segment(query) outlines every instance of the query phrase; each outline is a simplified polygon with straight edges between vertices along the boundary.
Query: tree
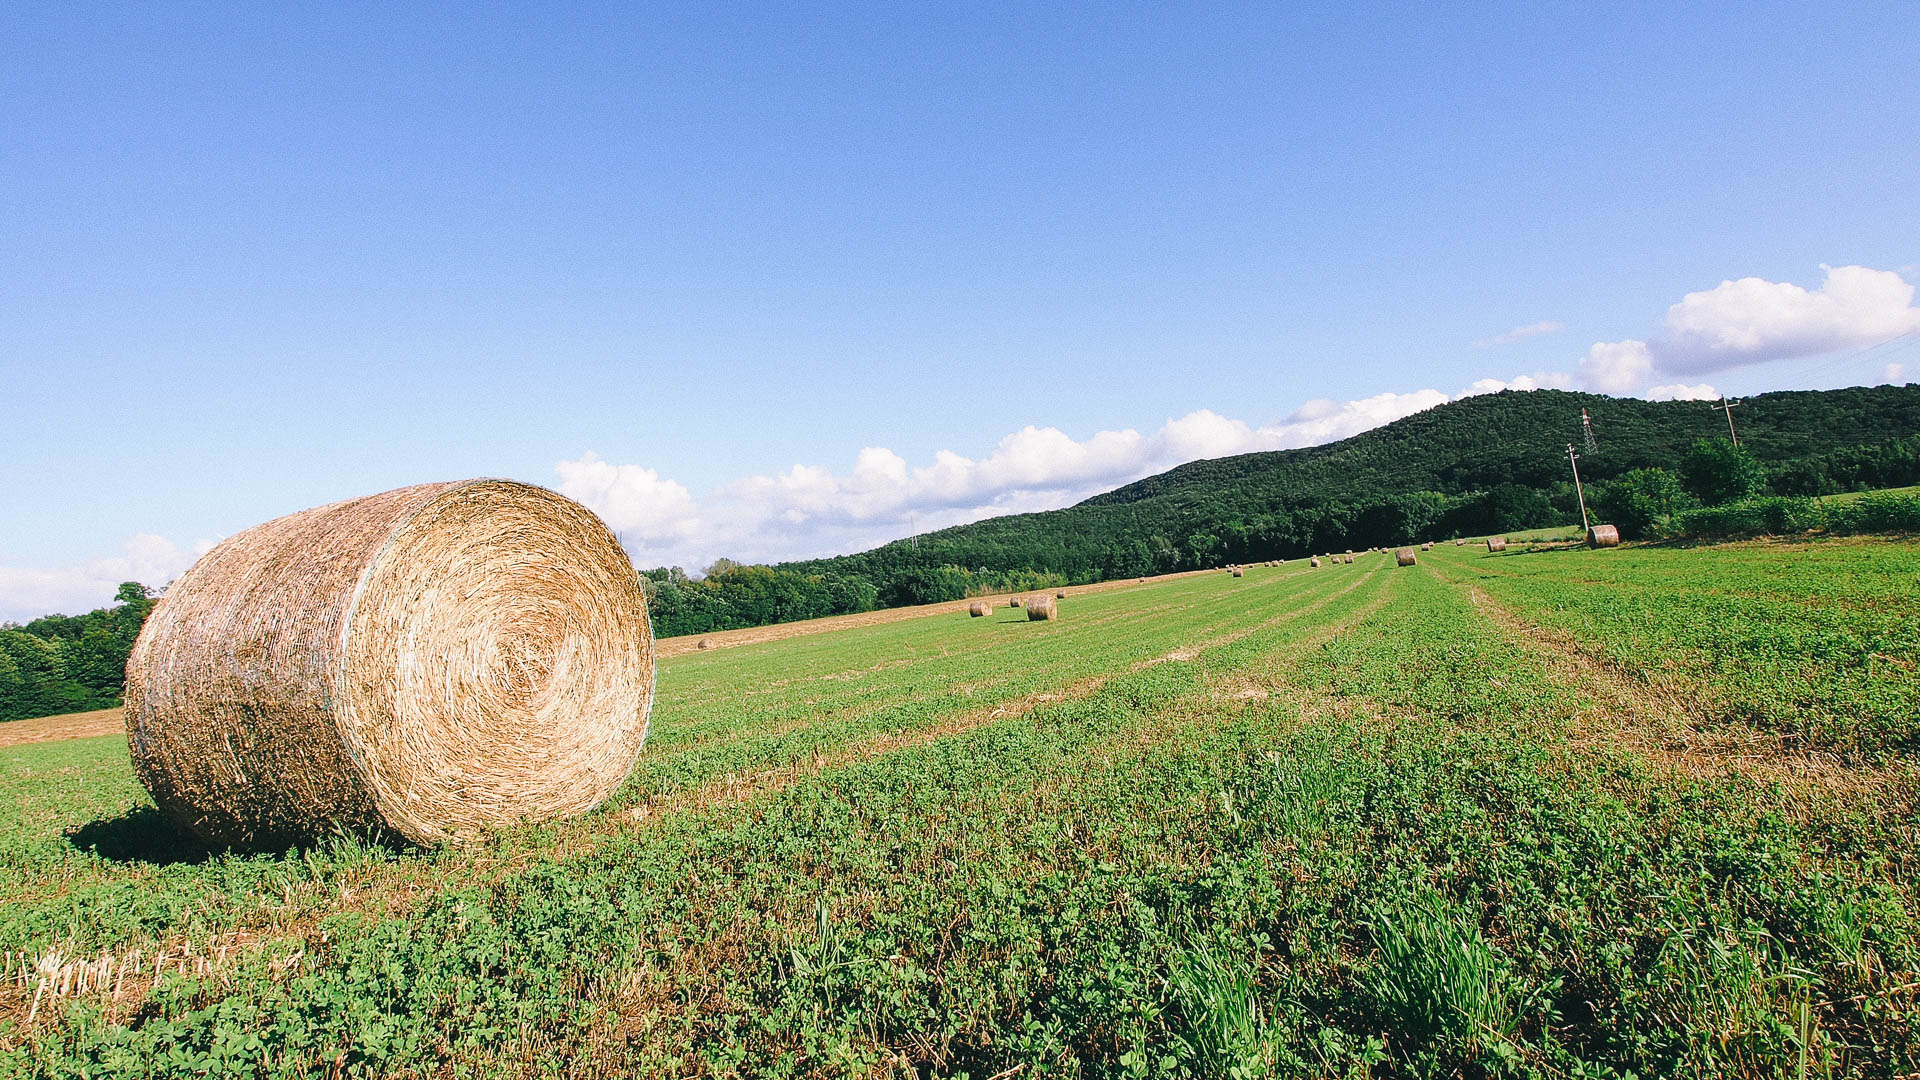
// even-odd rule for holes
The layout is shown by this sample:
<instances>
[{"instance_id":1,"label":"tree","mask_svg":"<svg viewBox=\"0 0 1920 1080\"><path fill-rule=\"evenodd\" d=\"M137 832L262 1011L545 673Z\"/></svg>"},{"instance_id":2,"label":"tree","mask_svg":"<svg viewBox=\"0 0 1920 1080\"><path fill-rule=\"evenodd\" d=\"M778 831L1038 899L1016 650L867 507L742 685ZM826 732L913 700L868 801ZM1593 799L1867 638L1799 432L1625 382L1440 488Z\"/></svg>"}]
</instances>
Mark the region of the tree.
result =
<instances>
[{"instance_id":1,"label":"tree","mask_svg":"<svg viewBox=\"0 0 1920 1080\"><path fill-rule=\"evenodd\" d=\"M1759 492L1766 479L1765 470L1751 453L1724 440L1705 439L1694 442L1681 460L1681 480L1687 491L1706 505L1715 505L1750 497Z\"/></svg>"},{"instance_id":2,"label":"tree","mask_svg":"<svg viewBox=\"0 0 1920 1080\"><path fill-rule=\"evenodd\" d=\"M1695 505L1695 500L1684 490L1678 477L1661 468L1642 468L1629 471L1606 485L1596 502L1603 519L1616 526L1625 539L1640 539L1651 534L1657 526L1666 522L1676 513Z\"/></svg>"}]
</instances>

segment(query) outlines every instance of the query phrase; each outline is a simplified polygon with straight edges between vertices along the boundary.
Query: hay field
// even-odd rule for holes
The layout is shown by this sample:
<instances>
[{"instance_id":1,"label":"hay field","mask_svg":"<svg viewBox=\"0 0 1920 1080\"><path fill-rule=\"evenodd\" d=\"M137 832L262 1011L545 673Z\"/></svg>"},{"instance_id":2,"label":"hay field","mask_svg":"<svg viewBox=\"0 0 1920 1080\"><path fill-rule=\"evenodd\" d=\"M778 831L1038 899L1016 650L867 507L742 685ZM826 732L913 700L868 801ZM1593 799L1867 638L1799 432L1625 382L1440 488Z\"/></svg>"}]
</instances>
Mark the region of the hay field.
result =
<instances>
[{"instance_id":1,"label":"hay field","mask_svg":"<svg viewBox=\"0 0 1920 1080\"><path fill-rule=\"evenodd\" d=\"M1501 554L1443 543L1402 569L1388 552L1315 569L1298 562L1070 596L1052 623L1003 606L985 619L947 613L662 658L653 732L636 774L603 810L573 822L503 831L480 845L417 850L348 838L281 854L212 854L178 838L134 783L121 737L4 747L0 760L0 1071L62 1075L1002 1075L1731 1075L1903 1075L1920 1053L1920 542L1861 540L1599 550L1517 541Z\"/></svg>"}]
</instances>

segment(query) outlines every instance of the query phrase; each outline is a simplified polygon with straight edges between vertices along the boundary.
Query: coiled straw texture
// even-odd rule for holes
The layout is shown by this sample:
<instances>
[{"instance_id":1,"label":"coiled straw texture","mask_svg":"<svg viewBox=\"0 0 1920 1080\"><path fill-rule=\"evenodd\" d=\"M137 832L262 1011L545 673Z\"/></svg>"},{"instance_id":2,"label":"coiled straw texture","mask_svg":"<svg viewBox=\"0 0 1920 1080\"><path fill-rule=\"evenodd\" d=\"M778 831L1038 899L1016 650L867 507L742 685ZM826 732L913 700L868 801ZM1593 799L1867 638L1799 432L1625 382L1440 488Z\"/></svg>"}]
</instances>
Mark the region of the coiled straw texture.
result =
<instances>
[{"instance_id":1,"label":"coiled straw texture","mask_svg":"<svg viewBox=\"0 0 1920 1080\"><path fill-rule=\"evenodd\" d=\"M255 845L296 841L334 832L391 832L420 843L477 835L493 827L580 814L607 798L629 774L646 737L654 681L653 638L638 574L609 529L586 508L538 487L500 479L414 486L292 514L242 532L210 551L167 591L145 625L128 661L125 714L135 771L164 811L195 836L214 844Z\"/></svg>"}]
</instances>

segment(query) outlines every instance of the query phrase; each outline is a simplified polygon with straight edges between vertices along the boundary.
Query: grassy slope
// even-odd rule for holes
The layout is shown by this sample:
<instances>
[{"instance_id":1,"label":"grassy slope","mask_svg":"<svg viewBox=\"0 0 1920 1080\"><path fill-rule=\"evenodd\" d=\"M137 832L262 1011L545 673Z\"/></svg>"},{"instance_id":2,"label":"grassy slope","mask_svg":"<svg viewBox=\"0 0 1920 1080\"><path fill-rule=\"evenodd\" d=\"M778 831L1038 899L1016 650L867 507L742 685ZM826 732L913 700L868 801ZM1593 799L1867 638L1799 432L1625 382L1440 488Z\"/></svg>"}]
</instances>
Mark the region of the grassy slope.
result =
<instances>
[{"instance_id":1,"label":"grassy slope","mask_svg":"<svg viewBox=\"0 0 1920 1080\"><path fill-rule=\"evenodd\" d=\"M1410 571L1364 555L1354 567L1261 567L1070 600L1061 623L929 618L667 660L643 766L611 806L581 821L506 833L482 848L403 853L347 841L281 856L206 856L175 844L134 784L116 738L0 751L0 946L28 967L53 951L116 962L108 986L33 1002L31 975L0 991L0 1041L17 1067L69 1073L88 1061L134 1074L230 1064L283 1074L518 1071L565 1065L646 1072L881 1073L904 1063L949 1072L1219 1073L1235 1062L1290 1073L1442 1074L1460 1068L1763 1075L1809 1064L1885 1076L1920 1052L1914 1001L1920 970L1915 734L1920 727L1920 544L1831 541L1689 549L1509 552L1439 545Z\"/></svg>"}]
</instances>

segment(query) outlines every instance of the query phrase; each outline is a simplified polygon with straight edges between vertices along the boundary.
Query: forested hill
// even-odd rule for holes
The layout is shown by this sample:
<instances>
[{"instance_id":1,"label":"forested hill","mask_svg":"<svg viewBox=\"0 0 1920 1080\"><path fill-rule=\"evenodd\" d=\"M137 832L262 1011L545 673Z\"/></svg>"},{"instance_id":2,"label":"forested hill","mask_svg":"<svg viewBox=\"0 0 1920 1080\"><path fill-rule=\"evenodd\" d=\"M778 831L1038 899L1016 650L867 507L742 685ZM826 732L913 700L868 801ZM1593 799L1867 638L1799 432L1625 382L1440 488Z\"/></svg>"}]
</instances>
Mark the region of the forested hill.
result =
<instances>
[{"instance_id":1,"label":"forested hill","mask_svg":"<svg viewBox=\"0 0 1920 1080\"><path fill-rule=\"evenodd\" d=\"M1581 449L1581 409L1591 414L1599 452L1582 458L1582 476L1603 481L1635 467L1671 467L1695 439L1727 436L1725 416L1706 402L1658 402L1555 390L1478 395L1431 409L1338 442L1303 449L1249 454L1193 462L1091 498L1074 508L1213 496L1228 489L1254 499L1364 499L1382 493L1487 491L1505 482L1540 489L1571 481L1565 451L1569 442ZM1776 392L1743 400L1733 411L1742 446L1766 463L1788 462L1845 446L1909 435L1920 429L1920 385L1819 391Z\"/></svg>"},{"instance_id":2,"label":"forested hill","mask_svg":"<svg viewBox=\"0 0 1920 1080\"><path fill-rule=\"evenodd\" d=\"M1727 436L1724 415L1703 402L1658 402L1540 389L1478 396L1447 404L1332 444L1193 462L1057 511L1001 517L927 534L859 554L783 565L780 569L864 579L876 585L882 604L947 597L966 575L985 583L1043 577L1078 582L1555 524L1578 519L1566 454L1567 444L1582 445L1581 409L1590 413L1599 449L1580 461L1591 503L1620 474L1643 467L1674 468L1693 442ZM1912 482L1911 446L1883 453L1883 444L1912 439L1920 429L1920 385L1768 393L1748 399L1734 411L1741 443L1767 469L1766 487L1783 494L1820 494L1860 487Z\"/></svg>"}]
</instances>

